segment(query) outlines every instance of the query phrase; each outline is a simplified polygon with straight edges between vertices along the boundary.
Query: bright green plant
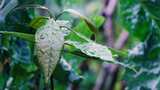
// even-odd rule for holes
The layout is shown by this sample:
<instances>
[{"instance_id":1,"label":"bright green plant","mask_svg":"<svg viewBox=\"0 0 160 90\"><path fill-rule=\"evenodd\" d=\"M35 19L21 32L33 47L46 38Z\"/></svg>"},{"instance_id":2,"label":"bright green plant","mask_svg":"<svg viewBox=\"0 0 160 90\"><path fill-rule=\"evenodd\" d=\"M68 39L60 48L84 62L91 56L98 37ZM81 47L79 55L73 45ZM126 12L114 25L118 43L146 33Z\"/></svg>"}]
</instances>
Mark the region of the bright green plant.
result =
<instances>
[{"instance_id":1,"label":"bright green plant","mask_svg":"<svg viewBox=\"0 0 160 90\"><path fill-rule=\"evenodd\" d=\"M30 51L30 58L28 59L32 59L31 64L27 64L27 67L21 63L20 64L17 60L16 62L12 62L14 66L13 67L11 76L13 76L15 82L11 88L15 89L21 84L24 83L28 84L25 81L31 78L35 75L36 75L36 71L40 72L43 76L44 74L45 80L44 85L48 85L47 86L52 84L52 80L54 77L61 81L63 77L65 81L65 76L59 75L61 73L63 73L67 72L64 67L61 69L59 69L63 71L59 71L55 68L61 66L57 66L59 62L60 64L62 57L64 61L63 55L64 53L68 53L77 54L76 52L78 51L79 55L83 57L92 58L105 61L105 62L119 64L125 66L127 66L126 65L117 61L113 59L111 51L118 54L120 52L113 49L109 49L105 46L99 44L94 41L93 41L89 39L93 34L96 38L98 34L98 30L96 26L87 18L74 10L70 9L65 10L57 16L55 17L51 14L47 8L39 5L26 5L15 8L11 11L6 18L6 24L4 24L12 27L8 27L8 29L12 29L16 31L0 31L0 33L4 36L8 36L3 39L7 43L2 43L4 46L12 50L13 54L10 55L11 59L21 59L17 57L22 57L22 59L25 57L21 56L21 54L16 54L15 45L13 40L13 47L11 47L12 44L8 38L11 38L16 37L15 41L18 39L27 41L29 47L25 49ZM37 17L32 20L26 21L29 23L25 23L27 22L22 20L25 18L19 19L23 21L21 21L16 23L8 22L11 19L15 19L17 18L12 18L12 15L19 12L20 10L20 14L22 14L21 10L27 8L38 8L46 10L49 14L49 17L45 16L43 16ZM59 17L65 13L69 13L76 17L78 16L88 27L89 28L88 35L83 35L83 32L79 33L73 29L71 29L71 25L69 21L62 20L58 20ZM21 70L25 71L21 76L17 75L19 70L20 72ZM79 79L74 79L73 75L72 78L68 81L75 81ZM24 28L25 26L26 30L21 31L20 29ZM25 15L24 17L29 18L29 17ZM24 84L25 88L28 86ZM102 17L99 18L103 21ZM23 51L20 51L22 54L23 55ZM12 28L13 24L15 27ZM76 76L80 79L81 77ZM57 73L57 72L61 72L58 74ZM26 80L24 81L20 81L21 80ZM14 84L16 87L14 88ZM31 32L29 31L34 30ZM66 51L68 52L63 52Z\"/></svg>"},{"instance_id":2,"label":"bright green plant","mask_svg":"<svg viewBox=\"0 0 160 90\"><path fill-rule=\"evenodd\" d=\"M86 59L93 60L97 63L103 63L101 61L108 63L118 64L122 66L127 67L121 74L120 79L125 80L127 84L126 87L130 90L159 90L160 86L160 77L159 79L160 71L159 57L160 47L159 43L160 37L160 16L159 18L160 10L160 0L119 0L117 8L117 14L116 25L120 26L129 32L129 44L124 48L129 50L128 51L118 50L110 48L98 43L102 38L99 31L100 26L104 23L104 18L100 16L92 16L90 19L86 17L78 12L72 9L62 9L63 5L65 4L64 0L54 0L58 8L57 12L50 12L50 10L41 4L44 4L44 0L16 0L18 5L16 8L12 8L10 12L6 11L5 13L9 12L5 17L4 21L0 23L0 39L1 37L0 44L3 47L0 47L0 70L2 73L0 77L0 89L8 88L12 90L32 90L36 85L38 80L38 88L41 90L45 88L52 88L54 80L55 87L57 90L66 89L67 84L78 84L84 77L87 82L83 82L82 85L84 84L88 87L86 84L90 83L93 84L95 80L96 75L93 75L93 78L89 77L94 73L90 72L83 74L77 68L80 63ZM80 3L84 4L85 1L71 0L67 2L73 3L77 5ZM124 60L122 61L117 61L116 58ZM80 18L80 20L75 19L74 17ZM72 23L70 19L74 20L74 23ZM68 62L72 63L72 68L71 66ZM42 9L42 12L37 10ZM9 81L12 83L8 85ZM83 90L86 87L82 87ZM94 62L91 63L95 64Z\"/></svg>"}]
</instances>

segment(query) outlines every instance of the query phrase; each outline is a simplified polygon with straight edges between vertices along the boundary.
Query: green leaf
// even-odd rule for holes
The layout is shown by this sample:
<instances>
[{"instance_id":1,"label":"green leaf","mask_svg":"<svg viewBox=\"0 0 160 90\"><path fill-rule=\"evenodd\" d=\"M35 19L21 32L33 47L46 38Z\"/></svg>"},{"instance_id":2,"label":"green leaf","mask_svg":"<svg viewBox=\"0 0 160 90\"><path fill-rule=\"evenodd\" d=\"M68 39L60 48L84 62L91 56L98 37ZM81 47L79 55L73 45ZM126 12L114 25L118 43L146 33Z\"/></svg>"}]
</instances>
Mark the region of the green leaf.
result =
<instances>
[{"instance_id":1,"label":"green leaf","mask_svg":"<svg viewBox=\"0 0 160 90\"><path fill-rule=\"evenodd\" d=\"M66 62L66 60L62 57L60 60L60 61L57 66L54 72L53 73L53 77L57 80L65 84L69 83L67 82L75 83L75 84L81 81L82 79L82 77L78 75L77 75L76 71L75 71L72 69L70 64Z\"/></svg>"},{"instance_id":2,"label":"green leaf","mask_svg":"<svg viewBox=\"0 0 160 90\"><path fill-rule=\"evenodd\" d=\"M10 35L12 35L23 39L31 42L35 42L34 39L35 41L34 36L35 35L23 33L16 32L4 31L0 31L1 34Z\"/></svg>"},{"instance_id":3,"label":"green leaf","mask_svg":"<svg viewBox=\"0 0 160 90\"><path fill-rule=\"evenodd\" d=\"M141 0L142 3L145 9L149 10L148 11L154 19L156 19L160 20L160 14L159 16L160 12L160 1L158 0Z\"/></svg>"},{"instance_id":4,"label":"green leaf","mask_svg":"<svg viewBox=\"0 0 160 90\"><path fill-rule=\"evenodd\" d=\"M67 9L63 11L59 16L63 14L64 13L69 13L74 16L78 17L83 20L85 21L85 22L88 26L93 33L94 31L95 36L96 35L98 34L98 30L96 26L86 17L78 12L72 9Z\"/></svg>"},{"instance_id":5,"label":"green leaf","mask_svg":"<svg viewBox=\"0 0 160 90\"><path fill-rule=\"evenodd\" d=\"M80 50L80 51L88 56L99 59L100 60L107 61L105 62L111 63L118 64L122 66L130 69L134 71L135 72L137 72L134 67L132 67L124 63L117 61L113 59L111 51L105 46L92 42L81 43L74 41L66 41L65 44L67 44L75 47L75 48Z\"/></svg>"},{"instance_id":6,"label":"green leaf","mask_svg":"<svg viewBox=\"0 0 160 90\"><path fill-rule=\"evenodd\" d=\"M75 25L77 26L72 29L77 32L78 32L83 35L87 37L87 38L91 38L91 37L93 34L92 30L91 32L90 30L84 21L79 21L81 22L77 25ZM76 33L72 32L65 38L68 39L76 41L83 42L83 41L80 37L76 37L78 36L74 34Z\"/></svg>"},{"instance_id":7,"label":"green leaf","mask_svg":"<svg viewBox=\"0 0 160 90\"><path fill-rule=\"evenodd\" d=\"M16 32L27 33L31 34L35 33L35 29L34 31L33 28L29 27L28 25L31 20L31 17L29 17L29 13L25 10L27 9L22 10L12 11L8 13L5 19L5 27L6 27L5 31L12 31Z\"/></svg>"},{"instance_id":8,"label":"green leaf","mask_svg":"<svg viewBox=\"0 0 160 90\"><path fill-rule=\"evenodd\" d=\"M50 19L44 26L38 29L35 35L36 48L36 52L38 59L39 62L43 70L45 78L45 81L47 84L52 74L55 69L55 67L56 67L61 55L61 51L63 48L64 40L64 36L65 36L63 32L64 30L65 29L61 29L60 25L53 19Z\"/></svg>"},{"instance_id":9,"label":"green leaf","mask_svg":"<svg viewBox=\"0 0 160 90\"><path fill-rule=\"evenodd\" d=\"M14 78L20 82L21 80L25 80L31 78L31 77L37 69L35 65L33 64L24 64L18 63L20 64L16 64L12 67L11 74Z\"/></svg>"},{"instance_id":10,"label":"green leaf","mask_svg":"<svg viewBox=\"0 0 160 90\"><path fill-rule=\"evenodd\" d=\"M158 0L153 0L155 1L149 0L141 0L141 3L143 7L147 12L148 10L148 12L150 16L155 22L160 28L160 15L159 17L160 9L160 1Z\"/></svg>"},{"instance_id":11,"label":"green leaf","mask_svg":"<svg viewBox=\"0 0 160 90\"><path fill-rule=\"evenodd\" d=\"M95 42L86 37L80 33L77 32L72 30L72 31L76 36L74 37L78 36L78 37L86 42L95 43ZM122 51L116 50L112 48L108 48L115 54L117 54L121 57L126 57L124 58L128 57L127 51ZM73 40L69 38L69 39L66 40L72 41ZM74 41L77 42L78 42L78 41ZM81 42L79 42L79 43L80 43Z\"/></svg>"},{"instance_id":12,"label":"green leaf","mask_svg":"<svg viewBox=\"0 0 160 90\"><path fill-rule=\"evenodd\" d=\"M129 63L135 65L135 68L139 69L139 70L136 74L130 71L126 70L124 77L124 78L128 83L127 88L130 90L136 90L138 88L149 88L149 90L158 90L159 88L160 82L160 78L158 76L160 73L159 74L160 70L160 64L159 66L160 60L156 59L158 60L149 60L146 58L144 57L146 56L141 56L145 58L139 59L138 57L136 61L130 60L129 59ZM141 90L145 90L147 89L143 89ZM153 84L154 82L154 86Z\"/></svg>"},{"instance_id":13,"label":"green leaf","mask_svg":"<svg viewBox=\"0 0 160 90\"><path fill-rule=\"evenodd\" d=\"M75 31L87 37L87 38L91 38L94 33L92 32L88 26L89 25L86 25L85 21L81 20L80 21L78 24L79 25L77 25L72 29ZM103 24L104 20L105 19L101 16L94 16L92 19L93 23L95 23L95 26L98 28ZM76 37L78 36L74 34L76 33L72 32L65 38L68 39L76 41L82 42L84 41L80 39L82 38ZM97 38L96 36L95 38Z\"/></svg>"},{"instance_id":14,"label":"green leaf","mask_svg":"<svg viewBox=\"0 0 160 90\"><path fill-rule=\"evenodd\" d=\"M96 27L99 28L101 26L103 26L101 25L105 22L105 18L102 16L92 16L91 19Z\"/></svg>"},{"instance_id":15,"label":"green leaf","mask_svg":"<svg viewBox=\"0 0 160 90\"><path fill-rule=\"evenodd\" d=\"M112 54L108 48L99 44L93 43L94 42L84 43L83 44L75 41L67 41L64 43L71 45L72 45L78 49L80 50L87 55L92 57L96 57L100 59L105 61L109 61L114 62L114 60L112 56Z\"/></svg>"},{"instance_id":16,"label":"green leaf","mask_svg":"<svg viewBox=\"0 0 160 90\"><path fill-rule=\"evenodd\" d=\"M89 56L98 58L105 61L121 65L130 69L134 71L135 72L137 72L134 67L131 67L126 64L116 61L112 58L112 54L109 49L105 46L98 44L89 39L81 34L76 32L73 30L71 31L74 32L77 36L86 41L85 43L81 43L76 41L73 41L69 40L64 43L67 44L68 44L73 46L80 50L85 54ZM112 49L112 51L119 53L121 52L117 52L117 50ZM126 56L126 53L125 53L120 54Z\"/></svg>"},{"instance_id":17,"label":"green leaf","mask_svg":"<svg viewBox=\"0 0 160 90\"><path fill-rule=\"evenodd\" d=\"M119 5L119 10L118 8L119 12L118 14L119 16L119 20L118 20L123 27L130 32L130 35L132 35L137 38L141 41L144 41L150 31L149 27L150 28L154 27L153 26L151 22L152 22L152 19L148 16L147 12L143 9L142 5L141 5L139 0L130 1L128 0L120 0L118 7Z\"/></svg>"},{"instance_id":18,"label":"green leaf","mask_svg":"<svg viewBox=\"0 0 160 90\"><path fill-rule=\"evenodd\" d=\"M46 24L46 23L49 18L45 17L40 16L42 17L38 17L34 19L33 19L29 25L31 27L35 29L37 29Z\"/></svg>"},{"instance_id":19,"label":"green leaf","mask_svg":"<svg viewBox=\"0 0 160 90\"><path fill-rule=\"evenodd\" d=\"M134 57L133 57L129 55L129 60L127 60L129 64L135 65L133 66L138 69L138 71L135 75L133 72L126 70L125 75L124 73L124 78L128 83L128 89L131 90L137 90L135 89L139 88L143 90L146 90L147 87L150 90L158 90L159 88L160 82L160 78L158 77L156 77L160 75L160 60L159 56L160 50L159 45L160 35L160 31L154 28L144 43L138 44L132 49L130 51L135 53ZM154 82L154 86L153 84ZM143 89L144 88L146 89Z\"/></svg>"}]
</instances>

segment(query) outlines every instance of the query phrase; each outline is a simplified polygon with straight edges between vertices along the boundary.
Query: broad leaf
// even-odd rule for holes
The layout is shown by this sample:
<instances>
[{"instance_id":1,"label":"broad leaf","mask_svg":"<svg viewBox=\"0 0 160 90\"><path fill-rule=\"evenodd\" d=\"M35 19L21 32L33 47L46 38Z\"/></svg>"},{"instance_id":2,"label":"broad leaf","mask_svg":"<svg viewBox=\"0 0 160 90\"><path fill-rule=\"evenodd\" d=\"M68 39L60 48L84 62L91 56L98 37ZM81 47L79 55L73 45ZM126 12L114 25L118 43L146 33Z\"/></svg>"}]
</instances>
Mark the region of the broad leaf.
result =
<instances>
[{"instance_id":1,"label":"broad leaf","mask_svg":"<svg viewBox=\"0 0 160 90\"><path fill-rule=\"evenodd\" d=\"M128 86L127 86L129 90L137 90L138 88L141 89L158 90L160 86L160 80L158 76L160 73L160 62L159 55L160 51L159 46L160 35L159 30L153 30L151 34L144 43L138 44L132 49L130 51L131 54L129 58L131 59L127 60L128 62L129 63L135 66L138 70L138 71L135 75L133 72L126 70L126 72L124 78L128 83ZM154 86L153 84L154 82Z\"/></svg>"},{"instance_id":2,"label":"broad leaf","mask_svg":"<svg viewBox=\"0 0 160 90\"><path fill-rule=\"evenodd\" d=\"M145 9L147 9L149 13L150 13L153 18L160 20L160 15L159 17L160 9L160 1L158 0L141 0L142 3Z\"/></svg>"},{"instance_id":3,"label":"broad leaf","mask_svg":"<svg viewBox=\"0 0 160 90\"><path fill-rule=\"evenodd\" d=\"M92 57L96 57L103 60L108 61L114 62L114 60L112 56L112 54L108 48L99 44L98 44L92 42L86 43L81 43L74 41L67 41L64 43L72 45L78 49L82 50L81 51L87 55Z\"/></svg>"},{"instance_id":4,"label":"broad leaf","mask_svg":"<svg viewBox=\"0 0 160 90\"><path fill-rule=\"evenodd\" d=\"M130 34L142 41L144 41L150 31L149 28L151 28L152 24L150 22L152 21L145 10L143 9L142 5L141 5L139 0L130 1L128 0L120 0L119 5L119 10L118 8L119 12L118 14L119 16L119 20L118 20L123 27L130 32Z\"/></svg>"},{"instance_id":5,"label":"broad leaf","mask_svg":"<svg viewBox=\"0 0 160 90\"><path fill-rule=\"evenodd\" d=\"M52 74L55 69L56 66L60 58L61 51L63 47L64 41L64 37L67 33L67 32L66 28L61 28L61 24L57 23L55 20L51 19L46 23L47 24L43 26L37 30L35 37L36 46L36 50L39 62L40 63L44 73L45 77L45 82L48 83L48 81ZM65 26L65 24L63 25L62 23L62 26Z\"/></svg>"}]
</instances>

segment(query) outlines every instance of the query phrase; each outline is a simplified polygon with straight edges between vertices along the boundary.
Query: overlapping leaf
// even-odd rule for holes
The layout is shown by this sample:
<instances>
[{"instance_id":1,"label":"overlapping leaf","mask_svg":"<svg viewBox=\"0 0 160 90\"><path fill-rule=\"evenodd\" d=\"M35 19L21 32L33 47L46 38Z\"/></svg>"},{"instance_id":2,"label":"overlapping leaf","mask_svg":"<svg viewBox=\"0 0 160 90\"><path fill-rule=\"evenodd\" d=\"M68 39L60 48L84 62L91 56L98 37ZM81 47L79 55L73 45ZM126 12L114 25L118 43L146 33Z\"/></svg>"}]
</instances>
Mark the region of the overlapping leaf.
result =
<instances>
[{"instance_id":1,"label":"overlapping leaf","mask_svg":"<svg viewBox=\"0 0 160 90\"><path fill-rule=\"evenodd\" d=\"M149 17L148 13L144 10L140 2L140 0L129 1L127 0L120 0L119 5L119 14L118 12L120 24L130 32L130 34L138 38L139 40L144 41L146 37L150 31L149 28L151 28L152 24L150 22L152 21Z\"/></svg>"},{"instance_id":2,"label":"overlapping leaf","mask_svg":"<svg viewBox=\"0 0 160 90\"><path fill-rule=\"evenodd\" d=\"M114 61L113 56L112 58L112 54L108 48L99 44L93 43L94 42L90 43L92 42L86 43L81 43L74 41L67 41L64 43L70 44L77 48L78 49L79 49L84 53L89 56L94 57L96 57L106 61L112 61L110 62Z\"/></svg>"},{"instance_id":3,"label":"overlapping leaf","mask_svg":"<svg viewBox=\"0 0 160 90\"><path fill-rule=\"evenodd\" d=\"M127 70L126 71L124 78L127 82L128 84L127 86L129 90L158 90L160 86L159 87L160 83L158 75L160 74L160 72L159 65L160 67L159 60L159 51L160 53L159 47L159 43L160 37L159 32L159 28L157 28L157 24L159 27L159 10L160 4L159 0L136 0L132 1L122 0L120 2L120 16L123 24L122 25L130 31L130 33L136 36L137 35L140 40L145 41L139 46L141 47L138 46L139 44L133 49L130 52L134 54L129 57L128 63L135 65L136 68L139 69L138 73L136 74ZM147 34L148 32L148 36Z\"/></svg>"}]
</instances>

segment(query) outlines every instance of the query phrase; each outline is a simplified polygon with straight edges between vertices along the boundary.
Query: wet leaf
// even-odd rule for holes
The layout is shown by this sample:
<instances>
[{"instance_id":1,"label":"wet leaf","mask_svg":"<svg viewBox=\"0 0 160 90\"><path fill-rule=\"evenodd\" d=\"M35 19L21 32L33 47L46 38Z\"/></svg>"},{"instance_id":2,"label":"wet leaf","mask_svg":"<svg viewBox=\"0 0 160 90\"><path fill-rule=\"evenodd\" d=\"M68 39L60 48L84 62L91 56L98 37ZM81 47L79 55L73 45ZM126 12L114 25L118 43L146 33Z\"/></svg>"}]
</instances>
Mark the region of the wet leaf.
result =
<instances>
[{"instance_id":1,"label":"wet leaf","mask_svg":"<svg viewBox=\"0 0 160 90\"><path fill-rule=\"evenodd\" d=\"M102 60L107 61L111 61L111 62L115 60L113 59L111 51L105 46L91 42L87 43L81 43L74 41L67 41L64 43L70 44L77 48L78 49L82 50L81 51L89 56L94 57L100 58Z\"/></svg>"},{"instance_id":2,"label":"wet leaf","mask_svg":"<svg viewBox=\"0 0 160 90\"><path fill-rule=\"evenodd\" d=\"M37 30L35 37L36 46L36 50L39 62L41 64L41 68L42 67L44 72L45 78L46 83L47 83L53 72L54 71L57 64L60 58L61 51L63 47L64 41L64 36L68 33L66 29L67 28L61 28L61 24L62 26L66 26L62 24L57 23L54 19L50 19L46 24L46 25L43 26Z\"/></svg>"},{"instance_id":3,"label":"wet leaf","mask_svg":"<svg viewBox=\"0 0 160 90\"><path fill-rule=\"evenodd\" d=\"M90 40L88 42L82 43L76 41L72 41L68 40L69 41L65 41L65 45L66 44L73 46L77 49L78 49L83 53L90 57L92 57L96 58L100 60L102 60L108 63L111 63L118 64L135 72L137 72L137 70L132 66L128 64L125 64L125 63L114 60L113 56L111 52L108 48L108 47L102 45L94 42ZM116 50L112 49L112 51L115 53L120 53ZM122 53L122 55L126 55L124 54ZM85 38L84 36L83 38Z\"/></svg>"}]
</instances>

